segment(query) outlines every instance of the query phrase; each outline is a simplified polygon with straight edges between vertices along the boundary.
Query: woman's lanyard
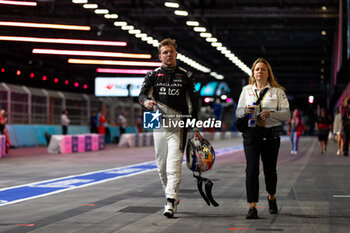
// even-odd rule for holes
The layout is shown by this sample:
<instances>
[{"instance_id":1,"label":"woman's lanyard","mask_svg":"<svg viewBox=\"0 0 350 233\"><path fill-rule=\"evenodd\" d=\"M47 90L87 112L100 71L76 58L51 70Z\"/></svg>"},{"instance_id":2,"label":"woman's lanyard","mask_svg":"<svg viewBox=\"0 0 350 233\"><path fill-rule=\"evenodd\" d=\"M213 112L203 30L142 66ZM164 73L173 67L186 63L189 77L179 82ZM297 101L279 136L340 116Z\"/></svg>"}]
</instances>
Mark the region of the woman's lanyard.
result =
<instances>
[{"instance_id":1,"label":"woman's lanyard","mask_svg":"<svg viewBox=\"0 0 350 233\"><path fill-rule=\"evenodd\" d=\"M259 93L264 95L262 97L260 103L258 103L259 111L260 113L262 110L262 104L265 96L269 88L267 87L266 86L267 90L265 92L264 90L266 89L264 89ZM257 100L258 100L260 96L258 98L258 94L256 89L255 88L255 92Z\"/></svg>"}]
</instances>

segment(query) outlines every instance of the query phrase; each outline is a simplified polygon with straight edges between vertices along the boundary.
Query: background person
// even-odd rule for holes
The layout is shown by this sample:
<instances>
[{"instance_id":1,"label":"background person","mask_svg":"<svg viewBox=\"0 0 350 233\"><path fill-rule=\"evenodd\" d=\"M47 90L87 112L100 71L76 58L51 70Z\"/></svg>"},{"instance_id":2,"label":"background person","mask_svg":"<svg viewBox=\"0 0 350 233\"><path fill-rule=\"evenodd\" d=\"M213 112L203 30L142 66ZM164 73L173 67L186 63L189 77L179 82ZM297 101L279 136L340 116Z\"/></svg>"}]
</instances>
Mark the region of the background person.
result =
<instances>
[{"instance_id":1,"label":"background person","mask_svg":"<svg viewBox=\"0 0 350 233\"><path fill-rule=\"evenodd\" d=\"M342 155L343 153L343 134L342 117L342 106L339 106L337 110L336 114L334 118L333 127L333 134L335 135L337 143L337 155Z\"/></svg>"},{"instance_id":2,"label":"background person","mask_svg":"<svg viewBox=\"0 0 350 233\"><path fill-rule=\"evenodd\" d=\"M62 134L65 135L68 133L68 128L70 121L70 119L68 117L68 112L67 110L63 110L62 112L61 119L62 130Z\"/></svg>"},{"instance_id":3,"label":"background person","mask_svg":"<svg viewBox=\"0 0 350 233\"><path fill-rule=\"evenodd\" d=\"M110 121L108 117L106 117L105 128L105 143L110 143L111 141L111 136L110 127L109 129L110 125Z\"/></svg>"},{"instance_id":4,"label":"background person","mask_svg":"<svg viewBox=\"0 0 350 233\"><path fill-rule=\"evenodd\" d=\"M250 109L257 100L260 94L264 89L268 89L263 99L258 107L259 111L258 120L260 123L255 127L249 127L243 134L243 142L246 161L246 184L247 202L250 204L248 213L246 216L247 219L258 219L258 213L255 205L259 200L259 171L260 155L263 164L263 168L265 179L266 190L268 194L267 198L269 206L269 212L272 214L277 214L278 210L275 194L277 185L277 159L279 151L280 143L281 122L290 119L289 103L283 88L279 85L275 79L270 65L266 59L259 58L252 64L252 74L249 80L249 85L243 87L239 100L236 112L238 118L242 117L247 114L251 114L255 111Z\"/></svg>"},{"instance_id":5,"label":"background person","mask_svg":"<svg viewBox=\"0 0 350 233\"><path fill-rule=\"evenodd\" d=\"M325 108L323 108L322 107L320 116L319 116L315 125L315 127L318 132L318 139L320 144L321 154L325 153L327 152L327 148L329 132L331 128L331 122Z\"/></svg>"},{"instance_id":6,"label":"background person","mask_svg":"<svg viewBox=\"0 0 350 233\"><path fill-rule=\"evenodd\" d=\"M345 108L345 110L342 122L343 122L344 139L343 150L343 154L344 156L348 156L349 147L350 129L350 107L349 100Z\"/></svg>"},{"instance_id":7,"label":"background person","mask_svg":"<svg viewBox=\"0 0 350 233\"><path fill-rule=\"evenodd\" d=\"M155 107L163 113L167 115L186 115L191 114L193 118L197 119L198 112L197 101L194 85L194 79L192 73L182 68L177 66L176 61L177 53L176 51L177 45L175 40L168 38L160 42L158 47L159 53L159 58L162 62L162 66L147 74L143 83L139 98L140 104L150 110L154 110ZM187 129L175 128L154 130L154 142L157 166L161 182L165 191L166 200L165 209L163 214L168 217L173 217L176 210L176 206L178 202L178 195L181 177L181 168L186 140ZM199 138L201 141L201 136L197 128L193 132L195 139Z\"/></svg>"},{"instance_id":8,"label":"background person","mask_svg":"<svg viewBox=\"0 0 350 233\"><path fill-rule=\"evenodd\" d=\"M295 109L293 113L292 117L289 123L289 130L288 130L291 141L292 148L291 150L291 154L297 154L298 152L299 139L302 134L304 131L304 126L302 118L300 112L300 110L296 109Z\"/></svg>"},{"instance_id":9,"label":"background person","mask_svg":"<svg viewBox=\"0 0 350 233\"><path fill-rule=\"evenodd\" d=\"M98 133L97 126L97 116L95 112L94 111L91 113L90 120L90 132L93 133Z\"/></svg>"},{"instance_id":10,"label":"background person","mask_svg":"<svg viewBox=\"0 0 350 233\"><path fill-rule=\"evenodd\" d=\"M105 129L106 119L105 117L102 109L100 109L98 115L97 114L98 126L98 133L104 135L105 133Z\"/></svg>"},{"instance_id":11,"label":"background person","mask_svg":"<svg viewBox=\"0 0 350 233\"><path fill-rule=\"evenodd\" d=\"M124 112L118 116L118 125L120 128L120 139L122 135L123 134L127 131L126 130L128 124L126 116L126 113Z\"/></svg>"},{"instance_id":12,"label":"background person","mask_svg":"<svg viewBox=\"0 0 350 233\"><path fill-rule=\"evenodd\" d=\"M0 134L6 135L5 136L6 140L6 144L7 143L9 147L14 147L7 132L6 127L7 118L5 116L6 111L3 109L1 109L0 112ZM5 149L8 150L8 148Z\"/></svg>"}]
</instances>

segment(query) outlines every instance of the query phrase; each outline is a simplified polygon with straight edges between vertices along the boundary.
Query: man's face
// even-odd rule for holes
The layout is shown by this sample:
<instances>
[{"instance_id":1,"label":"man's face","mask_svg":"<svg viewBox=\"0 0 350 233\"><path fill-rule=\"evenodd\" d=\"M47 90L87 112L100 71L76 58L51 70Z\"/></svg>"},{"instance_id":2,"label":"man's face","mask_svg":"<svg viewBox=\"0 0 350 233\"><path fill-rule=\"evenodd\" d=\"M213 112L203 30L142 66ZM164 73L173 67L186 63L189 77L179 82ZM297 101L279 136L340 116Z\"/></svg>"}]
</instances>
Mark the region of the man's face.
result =
<instances>
[{"instance_id":1,"label":"man's face","mask_svg":"<svg viewBox=\"0 0 350 233\"><path fill-rule=\"evenodd\" d=\"M162 46L160 49L159 59L161 60L162 64L162 66L167 67L175 67L176 65L176 60L177 54L174 46L172 45L165 45L167 46Z\"/></svg>"}]
</instances>

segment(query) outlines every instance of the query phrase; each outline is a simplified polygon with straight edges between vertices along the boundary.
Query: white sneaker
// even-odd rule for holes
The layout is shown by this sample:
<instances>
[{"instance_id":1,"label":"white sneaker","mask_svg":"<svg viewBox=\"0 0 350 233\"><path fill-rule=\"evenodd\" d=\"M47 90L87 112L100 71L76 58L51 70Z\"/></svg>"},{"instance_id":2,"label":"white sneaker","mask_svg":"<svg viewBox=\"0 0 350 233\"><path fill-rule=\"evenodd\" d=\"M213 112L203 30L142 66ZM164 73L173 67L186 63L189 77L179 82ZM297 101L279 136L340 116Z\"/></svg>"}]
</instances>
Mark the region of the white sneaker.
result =
<instances>
[{"instance_id":1,"label":"white sneaker","mask_svg":"<svg viewBox=\"0 0 350 233\"><path fill-rule=\"evenodd\" d=\"M172 218L174 215L176 211L176 208L175 199L167 198L167 201L165 205L163 215L169 218Z\"/></svg>"},{"instance_id":2,"label":"white sneaker","mask_svg":"<svg viewBox=\"0 0 350 233\"><path fill-rule=\"evenodd\" d=\"M340 155L340 150L337 150L337 151L336 155Z\"/></svg>"}]
</instances>

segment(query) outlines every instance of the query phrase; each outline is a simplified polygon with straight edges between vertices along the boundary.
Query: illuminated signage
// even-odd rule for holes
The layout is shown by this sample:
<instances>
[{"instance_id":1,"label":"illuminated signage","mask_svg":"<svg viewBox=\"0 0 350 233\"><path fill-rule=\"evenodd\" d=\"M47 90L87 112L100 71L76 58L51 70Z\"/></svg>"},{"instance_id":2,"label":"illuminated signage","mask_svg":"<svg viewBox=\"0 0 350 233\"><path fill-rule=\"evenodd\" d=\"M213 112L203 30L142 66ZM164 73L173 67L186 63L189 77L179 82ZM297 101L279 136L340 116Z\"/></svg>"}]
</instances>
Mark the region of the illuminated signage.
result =
<instances>
[{"instance_id":1,"label":"illuminated signage","mask_svg":"<svg viewBox=\"0 0 350 233\"><path fill-rule=\"evenodd\" d=\"M126 97L131 96L135 97L139 95L142 85L144 78L136 77L138 78L124 77L96 77L95 80L95 96L103 96Z\"/></svg>"}]
</instances>

